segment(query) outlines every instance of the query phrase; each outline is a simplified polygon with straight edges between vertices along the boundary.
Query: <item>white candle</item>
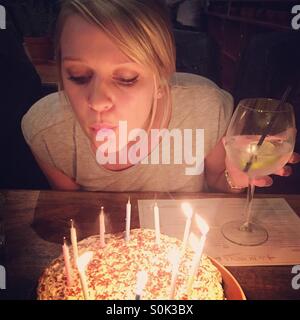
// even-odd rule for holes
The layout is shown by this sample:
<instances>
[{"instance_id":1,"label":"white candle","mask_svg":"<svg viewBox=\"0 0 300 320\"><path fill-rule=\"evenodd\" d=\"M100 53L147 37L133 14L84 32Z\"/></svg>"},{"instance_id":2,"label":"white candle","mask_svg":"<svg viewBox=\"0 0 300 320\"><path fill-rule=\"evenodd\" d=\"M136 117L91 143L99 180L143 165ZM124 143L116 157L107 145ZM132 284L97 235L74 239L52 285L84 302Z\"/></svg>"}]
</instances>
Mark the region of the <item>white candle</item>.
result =
<instances>
[{"instance_id":1,"label":"white candle","mask_svg":"<svg viewBox=\"0 0 300 320\"><path fill-rule=\"evenodd\" d=\"M89 300L90 296L89 294L89 290L86 277L85 271L88 264L91 260L93 256L93 253L91 252L87 252L85 253L77 259L77 266L79 274L81 286L83 294L83 296L85 300Z\"/></svg>"},{"instance_id":2,"label":"white candle","mask_svg":"<svg viewBox=\"0 0 300 320\"><path fill-rule=\"evenodd\" d=\"M192 264L191 270L188 281L187 292L188 296L190 295L192 290L192 286L196 276L197 276L198 270L201 263L201 260L205 243L207 234L209 230L209 226L207 224L200 216L196 215L196 222L202 234L202 235L196 249Z\"/></svg>"},{"instance_id":3,"label":"white candle","mask_svg":"<svg viewBox=\"0 0 300 320\"><path fill-rule=\"evenodd\" d=\"M187 245L188 239L190 233L190 229L191 225L193 212L192 208L189 203L182 203L181 207L184 212L185 216L187 217L185 227L183 239L182 248L182 253L184 253L184 251Z\"/></svg>"},{"instance_id":4,"label":"white candle","mask_svg":"<svg viewBox=\"0 0 300 320\"><path fill-rule=\"evenodd\" d=\"M145 288L148 278L147 272L145 271L140 271L137 273L137 277L136 294L136 300L140 300L142 296L144 288Z\"/></svg>"},{"instance_id":5,"label":"white candle","mask_svg":"<svg viewBox=\"0 0 300 320\"><path fill-rule=\"evenodd\" d=\"M66 243L66 238L64 238L63 247L62 245L64 261L65 265L65 271L67 282L67 286L70 287L71 287L73 283L72 274L71 266L70 262L70 258L69 249Z\"/></svg>"},{"instance_id":6,"label":"white candle","mask_svg":"<svg viewBox=\"0 0 300 320\"><path fill-rule=\"evenodd\" d=\"M102 205L101 210L99 215L99 219L100 235L100 244L101 248L105 247L105 221L104 212L104 208Z\"/></svg>"},{"instance_id":7,"label":"white candle","mask_svg":"<svg viewBox=\"0 0 300 320\"><path fill-rule=\"evenodd\" d=\"M76 229L75 229L73 220L71 218L71 225L70 234L72 246L73 252L74 265L76 266L76 262L78 258L78 251L77 240L77 236Z\"/></svg>"},{"instance_id":8,"label":"white candle","mask_svg":"<svg viewBox=\"0 0 300 320\"><path fill-rule=\"evenodd\" d=\"M130 240L130 232L131 216L131 206L130 199L129 197L128 202L126 205L126 231L125 240L128 241Z\"/></svg>"},{"instance_id":9,"label":"white candle","mask_svg":"<svg viewBox=\"0 0 300 320\"><path fill-rule=\"evenodd\" d=\"M169 260L172 265L171 277L170 296L170 300L174 300L175 295L176 283L178 275L179 268L180 254L180 253L176 248L169 253Z\"/></svg>"},{"instance_id":10,"label":"white candle","mask_svg":"<svg viewBox=\"0 0 300 320\"><path fill-rule=\"evenodd\" d=\"M154 208L154 216L155 228L156 244L159 245L160 243L160 228L159 213L159 209L157 205L157 203L155 203Z\"/></svg>"}]
</instances>

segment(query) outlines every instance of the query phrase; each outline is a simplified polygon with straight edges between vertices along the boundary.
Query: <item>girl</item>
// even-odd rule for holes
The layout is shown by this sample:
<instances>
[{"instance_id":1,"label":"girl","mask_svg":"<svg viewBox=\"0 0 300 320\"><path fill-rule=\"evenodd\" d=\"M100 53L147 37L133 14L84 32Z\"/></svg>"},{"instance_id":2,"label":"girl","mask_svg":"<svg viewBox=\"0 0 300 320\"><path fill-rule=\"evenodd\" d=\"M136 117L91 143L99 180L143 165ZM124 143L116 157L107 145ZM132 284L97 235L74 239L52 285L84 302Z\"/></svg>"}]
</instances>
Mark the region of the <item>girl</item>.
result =
<instances>
[{"instance_id":1,"label":"girl","mask_svg":"<svg viewBox=\"0 0 300 320\"><path fill-rule=\"evenodd\" d=\"M65 2L61 10L57 27L57 60L60 77L60 91L45 97L34 105L24 117L22 121L23 134L39 164L53 188L63 190L118 191L197 192L209 189L226 192L241 192L247 185L247 177L229 166L225 174L225 154L222 139L231 116L233 103L230 95L205 78L192 75L175 73L175 51L173 38L167 12L164 8L164 1L136 0L74 0ZM194 174L186 174L186 163L180 163L176 155L166 164L150 161L153 153L158 151L159 159L164 156L162 146L169 148L170 154L174 154L176 148L182 144L187 156L196 154ZM150 137L150 131L163 130L178 134L173 144L166 141L168 134L162 135L154 144ZM254 183L259 186L266 186L272 183L271 177L262 177ZM185 139L184 129L199 130L198 140L191 136ZM139 160L131 161L130 149ZM278 174L287 174L289 169L283 168ZM109 149L110 143L115 141L115 148ZM134 146L138 142L140 147L138 151ZM105 158L117 160L104 162Z\"/></svg>"}]
</instances>

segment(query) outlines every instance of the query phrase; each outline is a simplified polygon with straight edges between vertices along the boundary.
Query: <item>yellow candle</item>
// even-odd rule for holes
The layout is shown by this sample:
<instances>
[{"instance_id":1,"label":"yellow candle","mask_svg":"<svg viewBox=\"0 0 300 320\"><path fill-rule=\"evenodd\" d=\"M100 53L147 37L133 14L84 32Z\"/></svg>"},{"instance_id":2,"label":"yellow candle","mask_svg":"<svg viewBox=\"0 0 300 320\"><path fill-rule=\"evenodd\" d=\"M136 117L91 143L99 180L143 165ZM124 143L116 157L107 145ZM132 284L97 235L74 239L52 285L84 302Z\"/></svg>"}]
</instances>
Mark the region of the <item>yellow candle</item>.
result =
<instances>
[{"instance_id":1,"label":"yellow candle","mask_svg":"<svg viewBox=\"0 0 300 320\"><path fill-rule=\"evenodd\" d=\"M66 238L64 238L63 247L62 245L64 260L65 266L65 270L67 282L67 286L69 287L72 286L73 282L72 275L72 271L70 261L69 249L66 243Z\"/></svg>"},{"instance_id":2,"label":"yellow candle","mask_svg":"<svg viewBox=\"0 0 300 320\"><path fill-rule=\"evenodd\" d=\"M170 296L170 300L174 300L175 295L176 283L178 275L180 258L180 253L176 248L169 253L169 260L172 266L171 277Z\"/></svg>"},{"instance_id":3,"label":"yellow candle","mask_svg":"<svg viewBox=\"0 0 300 320\"><path fill-rule=\"evenodd\" d=\"M193 258L193 260L190 275L188 280L188 284L187 288L188 296L190 296L192 289L193 283L197 274L201 261L201 259L205 242L206 240L206 236L204 235L202 235L198 246L198 249L195 254Z\"/></svg>"},{"instance_id":4,"label":"yellow candle","mask_svg":"<svg viewBox=\"0 0 300 320\"><path fill-rule=\"evenodd\" d=\"M136 294L136 300L141 300L143 292L144 289L148 280L148 276L147 272L143 270L144 271L140 271L137 273L137 277Z\"/></svg>"},{"instance_id":5,"label":"yellow candle","mask_svg":"<svg viewBox=\"0 0 300 320\"><path fill-rule=\"evenodd\" d=\"M207 224L204 219L203 219L198 215L196 215L196 222L202 234L200 241L195 251L195 255L194 255L190 274L189 276L187 288L187 292L188 296L190 296L192 289L193 283L198 272L199 267L201 263L201 260L205 243L207 234L209 230L209 226Z\"/></svg>"},{"instance_id":6,"label":"yellow candle","mask_svg":"<svg viewBox=\"0 0 300 320\"><path fill-rule=\"evenodd\" d=\"M184 253L184 251L187 245L188 239L190 233L190 229L191 225L193 212L192 208L189 203L182 203L181 207L184 212L185 216L187 217L185 227L183 239L182 246L182 253Z\"/></svg>"},{"instance_id":7,"label":"yellow candle","mask_svg":"<svg viewBox=\"0 0 300 320\"><path fill-rule=\"evenodd\" d=\"M89 290L85 272L88 264L91 260L93 256L93 253L91 252L87 252L85 253L77 259L77 266L79 274L81 286L83 294L83 296L85 300L89 300L90 298Z\"/></svg>"},{"instance_id":8,"label":"yellow candle","mask_svg":"<svg viewBox=\"0 0 300 320\"><path fill-rule=\"evenodd\" d=\"M72 245L73 253L74 264L76 265L76 262L78 258L78 251L77 240L77 236L76 229L75 229L73 220L71 218L71 226L70 233L71 241Z\"/></svg>"}]
</instances>

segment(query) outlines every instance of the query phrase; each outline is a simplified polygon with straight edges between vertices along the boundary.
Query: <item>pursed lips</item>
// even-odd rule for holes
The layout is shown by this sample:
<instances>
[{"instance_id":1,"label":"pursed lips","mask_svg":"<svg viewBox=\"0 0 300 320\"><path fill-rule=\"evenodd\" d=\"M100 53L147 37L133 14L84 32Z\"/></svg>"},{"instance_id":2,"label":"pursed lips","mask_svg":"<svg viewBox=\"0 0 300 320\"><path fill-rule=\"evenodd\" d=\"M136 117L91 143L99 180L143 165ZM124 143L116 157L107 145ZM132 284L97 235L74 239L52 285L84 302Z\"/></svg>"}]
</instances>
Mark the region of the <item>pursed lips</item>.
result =
<instances>
[{"instance_id":1,"label":"pursed lips","mask_svg":"<svg viewBox=\"0 0 300 320\"><path fill-rule=\"evenodd\" d=\"M96 133L100 131L104 132L108 132L108 131L116 129L117 127L118 126L107 123L96 123L92 125L91 124L90 129Z\"/></svg>"},{"instance_id":2,"label":"pursed lips","mask_svg":"<svg viewBox=\"0 0 300 320\"><path fill-rule=\"evenodd\" d=\"M100 140L104 139L99 137L104 137L108 138L108 136L113 136L111 135L116 134L116 129L119 127L108 123L96 123L89 127L92 133L93 141L95 138L97 142L99 138Z\"/></svg>"}]
</instances>

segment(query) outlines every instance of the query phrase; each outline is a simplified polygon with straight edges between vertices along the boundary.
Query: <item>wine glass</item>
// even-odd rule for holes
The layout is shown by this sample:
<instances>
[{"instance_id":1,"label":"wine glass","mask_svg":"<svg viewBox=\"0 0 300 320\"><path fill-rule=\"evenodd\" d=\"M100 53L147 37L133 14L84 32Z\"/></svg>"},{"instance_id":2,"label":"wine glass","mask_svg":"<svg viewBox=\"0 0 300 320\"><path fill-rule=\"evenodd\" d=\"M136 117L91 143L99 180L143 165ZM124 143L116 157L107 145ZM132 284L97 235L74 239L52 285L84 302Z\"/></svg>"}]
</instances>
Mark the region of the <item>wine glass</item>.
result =
<instances>
[{"instance_id":1,"label":"wine glass","mask_svg":"<svg viewBox=\"0 0 300 320\"><path fill-rule=\"evenodd\" d=\"M222 233L226 239L238 245L251 246L259 245L267 241L268 237L268 233L266 229L255 221L251 208L255 187L253 183L253 179L274 173L281 168L287 163L293 152L295 141L296 132L293 108L289 103L284 103L274 99L261 98L253 99L245 99L240 102L234 113L228 128L224 141L224 145L226 150L227 158L234 168L248 175L248 189L245 209L246 221L230 221L222 226Z\"/></svg>"}]
</instances>

